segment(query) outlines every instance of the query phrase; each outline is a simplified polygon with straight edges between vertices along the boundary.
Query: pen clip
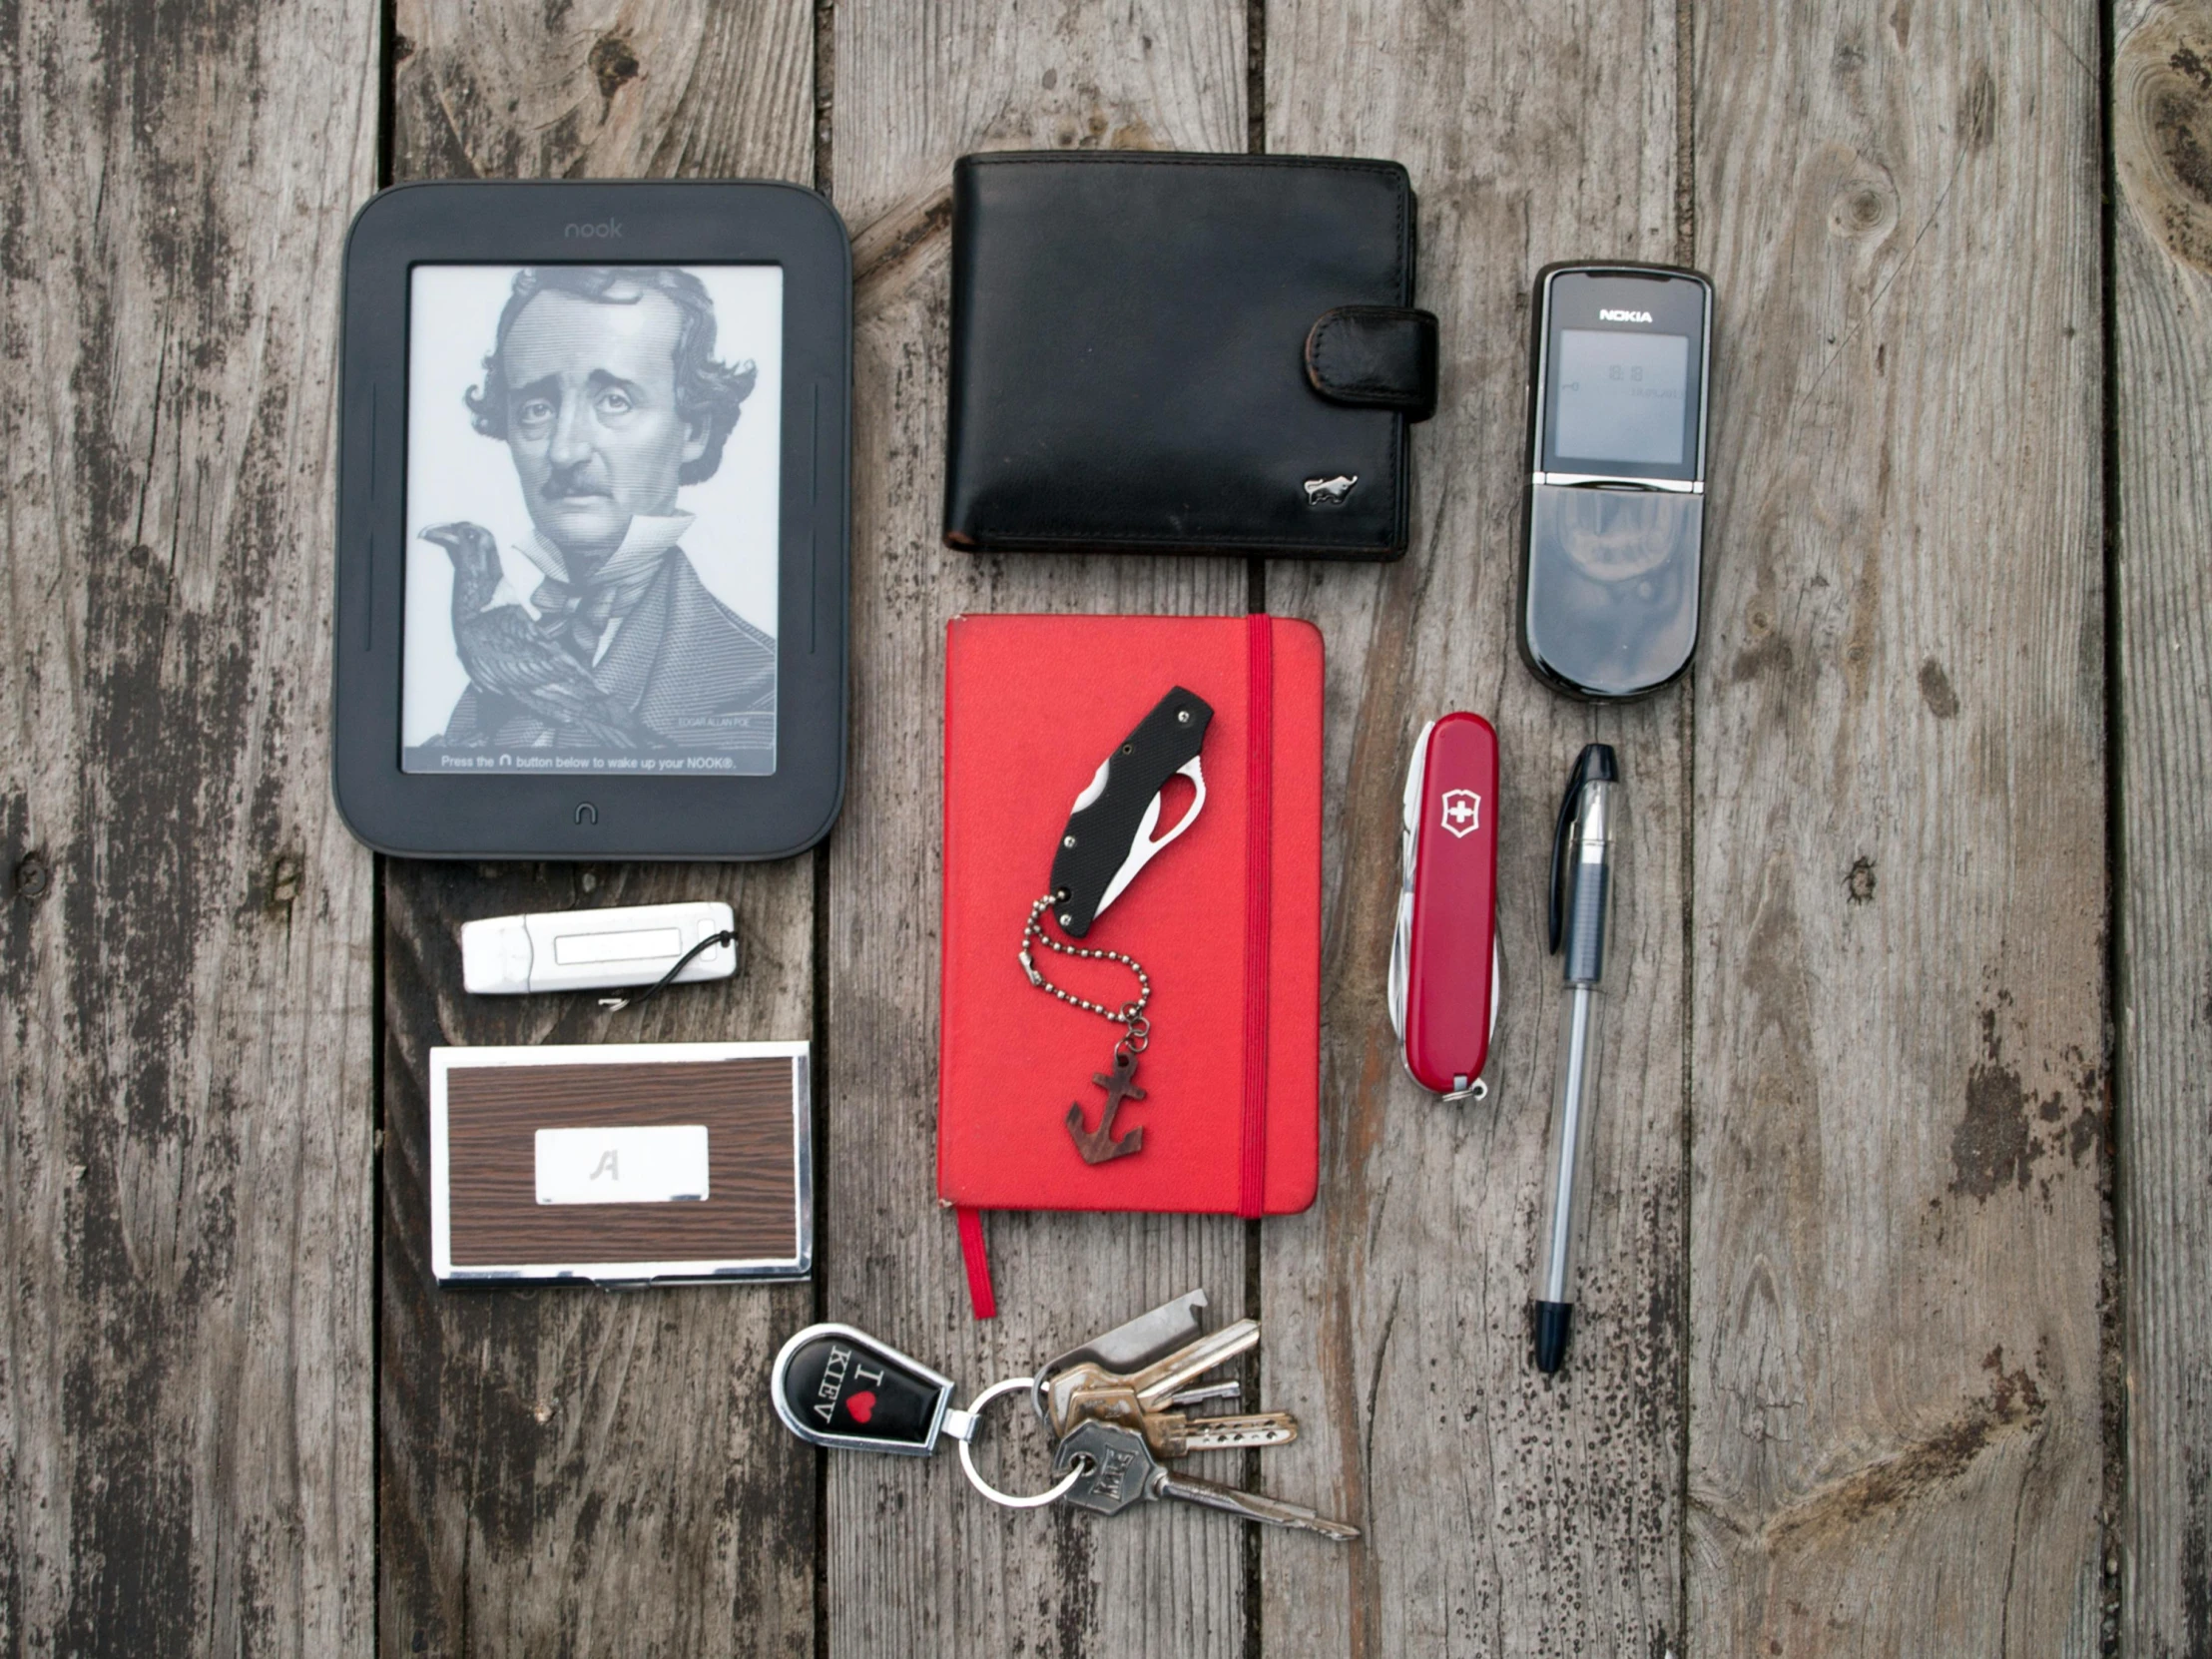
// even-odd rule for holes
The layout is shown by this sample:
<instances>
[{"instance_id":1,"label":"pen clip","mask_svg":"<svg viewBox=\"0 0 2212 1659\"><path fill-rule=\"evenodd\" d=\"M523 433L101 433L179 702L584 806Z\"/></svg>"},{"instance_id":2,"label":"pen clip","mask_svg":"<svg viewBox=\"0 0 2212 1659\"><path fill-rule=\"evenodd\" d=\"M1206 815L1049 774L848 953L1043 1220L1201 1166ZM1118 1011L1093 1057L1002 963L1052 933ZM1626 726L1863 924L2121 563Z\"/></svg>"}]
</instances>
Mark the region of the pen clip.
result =
<instances>
[{"instance_id":1,"label":"pen clip","mask_svg":"<svg viewBox=\"0 0 2212 1659\"><path fill-rule=\"evenodd\" d=\"M1565 883L1569 837L1573 830L1583 781L1579 762L1567 784L1556 823L1551 858L1548 912L1547 955L1559 951L1564 921Z\"/></svg>"}]
</instances>

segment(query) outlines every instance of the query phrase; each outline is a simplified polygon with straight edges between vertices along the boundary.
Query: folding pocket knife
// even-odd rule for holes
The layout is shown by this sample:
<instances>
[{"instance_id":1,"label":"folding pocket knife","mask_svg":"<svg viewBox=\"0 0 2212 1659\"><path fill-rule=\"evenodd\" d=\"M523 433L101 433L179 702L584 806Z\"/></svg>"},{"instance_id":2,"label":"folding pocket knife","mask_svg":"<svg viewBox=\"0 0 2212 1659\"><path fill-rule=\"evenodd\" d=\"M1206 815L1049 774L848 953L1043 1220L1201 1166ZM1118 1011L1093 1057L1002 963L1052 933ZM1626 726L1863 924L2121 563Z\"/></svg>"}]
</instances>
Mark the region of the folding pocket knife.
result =
<instances>
[{"instance_id":1,"label":"folding pocket knife","mask_svg":"<svg viewBox=\"0 0 2212 1659\"><path fill-rule=\"evenodd\" d=\"M1192 827L1206 803L1206 786L1199 755L1214 712L1202 698L1177 685L1106 758L1074 804L1052 865L1053 914L1064 932L1079 939L1153 857ZM1189 779L1197 793L1182 819L1165 833L1156 835L1164 787L1178 773Z\"/></svg>"}]
</instances>

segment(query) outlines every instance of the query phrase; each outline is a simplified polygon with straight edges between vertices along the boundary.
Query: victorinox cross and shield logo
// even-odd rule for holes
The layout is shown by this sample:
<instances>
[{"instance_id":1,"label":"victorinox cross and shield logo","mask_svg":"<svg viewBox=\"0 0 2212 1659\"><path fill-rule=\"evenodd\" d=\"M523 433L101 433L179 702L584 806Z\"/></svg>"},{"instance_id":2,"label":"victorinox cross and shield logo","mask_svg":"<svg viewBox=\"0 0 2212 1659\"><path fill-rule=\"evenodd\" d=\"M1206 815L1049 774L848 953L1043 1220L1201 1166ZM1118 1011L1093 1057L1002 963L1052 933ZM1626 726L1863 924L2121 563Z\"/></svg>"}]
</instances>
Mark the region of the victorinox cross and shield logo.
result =
<instances>
[{"instance_id":1,"label":"victorinox cross and shield logo","mask_svg":"<svg viewBox=\"0 0 2212 1659\"><path fill-rule=\"evenodd\" d=\"M1445 791L1441 798L1441 827L1455 836L1463 838L1479 828L1480 796L1474 792L1462 788Z\"/></svg>"}]
</instances>

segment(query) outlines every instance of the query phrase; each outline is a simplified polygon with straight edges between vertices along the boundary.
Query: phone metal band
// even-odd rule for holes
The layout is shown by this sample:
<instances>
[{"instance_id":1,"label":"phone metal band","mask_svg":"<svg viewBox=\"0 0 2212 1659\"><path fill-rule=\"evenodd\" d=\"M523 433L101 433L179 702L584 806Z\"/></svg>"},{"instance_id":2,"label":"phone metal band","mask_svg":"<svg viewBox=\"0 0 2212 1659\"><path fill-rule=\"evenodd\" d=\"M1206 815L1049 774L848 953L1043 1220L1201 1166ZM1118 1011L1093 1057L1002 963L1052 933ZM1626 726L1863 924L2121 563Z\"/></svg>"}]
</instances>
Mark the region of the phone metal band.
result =
<instances>
[{"instance_id":1,"label":"phone metal band","mask_svg":"<svg viewBox=\"0 0 2212 1659\"><path fill-rule=\"evenodd\" d=\"M1532 475L1532 482L1543 486L1619 485L1673 493L1704 494L1704 483L1700 480L1691 480L1639 477L1611 474L1575 473L1537 470Z\"/></svg>"},{"instance_id":2,"label":"phone metal band","mask_svg":"<svg viewBox=\"0 0 2212 1659\"><path fill-rule=\"evenodd\" d=\"M1019 1390L1031 1390L1034 1384L1031 1378L1013 1378L996 1382L977 1395L966 1409L949 1409L944 1413L942 1431L958 1441L958 1456L968 1480L985 1497L1008 1508L1036 1508L1055 1502L1092 1471L1089 1457L1079 1457L1067 1474L1044 1492L1027 1496L1010 1495L997 1489L980 1474L972 1458L971 1443L983 1410L994 1398Z\"/></svg>"}]
</instances>

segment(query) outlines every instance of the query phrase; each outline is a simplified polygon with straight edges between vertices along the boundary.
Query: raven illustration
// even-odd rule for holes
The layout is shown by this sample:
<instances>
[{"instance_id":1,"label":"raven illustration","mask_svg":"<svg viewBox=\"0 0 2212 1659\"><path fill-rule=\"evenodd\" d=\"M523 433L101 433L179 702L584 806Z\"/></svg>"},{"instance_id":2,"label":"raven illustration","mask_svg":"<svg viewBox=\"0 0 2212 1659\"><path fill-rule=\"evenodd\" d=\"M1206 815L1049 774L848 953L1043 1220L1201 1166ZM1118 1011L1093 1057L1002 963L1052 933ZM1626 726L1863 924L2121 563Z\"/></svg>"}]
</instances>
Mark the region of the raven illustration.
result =
<instances>
[{"instance_id":1,"label":"raven illustration","mask_svg":"<svg viewBox=\"0 0 2212 1659\"><path fill-rule=\"evenodd\" d=\"M424 528L421 538L446 548L455 569L451 618L459 661L481 695L506 699L553 728L578 730L606 749L633 750L643 747L636 727L614 705L582 663L539 628L518 603L490 607L502 575L493 535L475 523L457 522Z\"/></svg>"}]
</instances>

